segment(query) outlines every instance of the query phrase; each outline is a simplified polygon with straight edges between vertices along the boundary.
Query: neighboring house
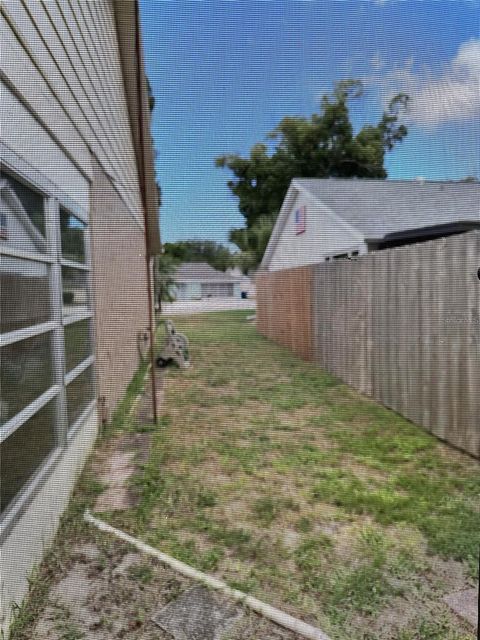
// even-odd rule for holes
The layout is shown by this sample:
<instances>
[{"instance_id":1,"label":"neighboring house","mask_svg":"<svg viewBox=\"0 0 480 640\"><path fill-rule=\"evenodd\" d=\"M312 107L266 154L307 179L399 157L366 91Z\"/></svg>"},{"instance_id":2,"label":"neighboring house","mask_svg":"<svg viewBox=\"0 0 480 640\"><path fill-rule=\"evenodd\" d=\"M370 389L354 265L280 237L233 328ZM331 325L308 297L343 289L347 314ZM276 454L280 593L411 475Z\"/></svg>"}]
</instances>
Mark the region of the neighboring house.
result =
<instances>
[{"instance_id":1,"label":"neighboring house","mask_svg":"<svg viewBox=\"0 0 480 640\"><path fill-rule=\"evenodd\" d=\"M150 325L151 258L160 251L157 191L149 126L148 95L143 65L137 1L133 0L75 0L41 3L34 0L3 0L0 7L0 39L3 48L0 63L1 119L0 156L0 351L1 531L1 630L8 628L13 603L19 604L28 590L28 576L51 541L74 484L95 439L99 423L110 417L139 364L138 338Z\"/></svg>"},{"instance_id":2,"label":"neighboring house","mask_svg":"<svg viewBox=\"0 0 480 640\"><path fill-rule=\"evenodd\" d=\"M245 275L239 267L234 267L226 270L226 274L239 279L240 283L240 291L242 296L248 298L255 298L256 294L256 290L254 282L254 274L250 275Z\"/></svg>"},{"instance_id":3,"label":"neighboring house","mask_svg":"<svg viewBox=\"0 0 480 640\"><path fill-rule=\"evenodd\" d=\"M190 263L182 263L177 270L174 277L175 283L173 290L176 300L198 300L203 298L220 297L231 297L240 298L241 294L240 277L232 276L217 270L206 263L196 262Z\"/></svg>"},{"instance_id":4,"label":"neighboring house","mask_svg":"<svg viewBox=\"0 0 480 640\"><path fill-rule=\"evenodd\" d=\"M289 187L261 264L261 270L272 271L319 263L333 259L352 257L372 251L444 237L480 227L480 183L408 181L352 179L294 179Z\"/></svg>"},{"instance_id":5,"label":"neighboring house","mask_svg":"<svg viewBox=\"0 0 480 640\"><path fill-rule=\"evenodd\" d=\"M480 183L322 179L294 179L289 188L256 279L256 325L258 332L295 353L458 448L480 458L479 397L480 364L476 347L480 342L480 289L478 280L480 239Z\"/></svg>"}]
</instances>

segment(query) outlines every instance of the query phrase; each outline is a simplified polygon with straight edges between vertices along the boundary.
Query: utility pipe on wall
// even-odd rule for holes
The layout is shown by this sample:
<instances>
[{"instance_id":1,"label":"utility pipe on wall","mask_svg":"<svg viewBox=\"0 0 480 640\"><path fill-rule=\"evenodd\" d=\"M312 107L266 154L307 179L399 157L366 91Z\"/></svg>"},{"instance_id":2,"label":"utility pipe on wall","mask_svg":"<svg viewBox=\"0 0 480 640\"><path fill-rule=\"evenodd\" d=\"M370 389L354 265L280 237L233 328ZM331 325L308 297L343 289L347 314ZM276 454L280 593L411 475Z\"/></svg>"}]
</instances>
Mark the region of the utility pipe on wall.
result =
<instances>
[{"instance_id":1,"label":"utility pipe on wall","mask_svg":"<svg viewBox=\"0 0 480 640\"><path fill-rule=\"evenodd\" d=\"M142 199L144 221L145 241L145 256L147 283L149 314L150 354L150 366L152 393L152 410L154 423L157 424L158 419L157 412L157 396L155 370L155 330L153 304L152 281L152 257L150 256L147 231L148 227L147 208L147 195L146 172L144 152L144 119L142 86L143 76L143 71L141 61L140 20L139 5L138 0L134 0L135 6L135 45L137 61L137 89L138 111L139 139L141 155L141 174L140 187Z\"/></svg>"}]
</instances>

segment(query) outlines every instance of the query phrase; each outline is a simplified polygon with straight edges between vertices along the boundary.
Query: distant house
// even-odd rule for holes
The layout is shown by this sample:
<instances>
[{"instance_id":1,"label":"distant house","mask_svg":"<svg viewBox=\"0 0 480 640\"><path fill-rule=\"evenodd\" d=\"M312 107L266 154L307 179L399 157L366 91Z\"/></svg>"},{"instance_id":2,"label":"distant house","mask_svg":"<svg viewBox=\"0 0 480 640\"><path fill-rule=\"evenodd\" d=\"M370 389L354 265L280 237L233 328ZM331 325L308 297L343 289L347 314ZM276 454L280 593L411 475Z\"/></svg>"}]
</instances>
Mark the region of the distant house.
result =
<instances>
[{"instance_id":1,"label":"distant house","mask_svg":"<svg viewBox=\"0 0 480 640\"><path fill-rule=\"evenodd\" d=\"M226 270L226 273L231 276L238 278L240 282L240 289L242 297L249 298L255 298L256 294L256 289L254 281L254 274L248 275L244 274L239 267L234 267Z\"/></svg>"},{"instance_id":2,"label":"distant house","mask_svg":"<svg viewBox=\"0 0 480 640\"><path fill-rule=\"evenodd\" d=\"M198 262L182 263L175 274L175 279L174 294L177 300L192 300L216 297L230 297L239 298L241 295L241 277L237 276L233 276L215 269L206 263Z\"/></svg>"},{"instance_id":3,"label":"distant house","mask_svg":"<svg viewBox=\"0 0 480 640\"><path fill-rule=\"evenodd\" d=\"M319 263L330 260L352 257L372 251L430 240L480 228L480 183L348 179L294 179L289 187L262 262L261 270L272 271Z\"/></svg>"},{"instance_id":4,"label":"distant house","mask_svg":"<svg viewBox=\"0 0 480 640\"><path fill-rule=\"evenodd\" d=\"M99 0L93 3L2 0L0 11L2 54L0 61L1 126L0 139L0 416L1 469L0 520L2 551L0 576L0 635L7 634L13 606L20 604L27 591L29 574L51 542L76 480L96 438L99 425L111 416L139 364L138 339L150 325L151 307L148 290L153 256L159 253L158 196L149 126L150 113L143 61L138 0Z\"/></svg>"}]
</instances>

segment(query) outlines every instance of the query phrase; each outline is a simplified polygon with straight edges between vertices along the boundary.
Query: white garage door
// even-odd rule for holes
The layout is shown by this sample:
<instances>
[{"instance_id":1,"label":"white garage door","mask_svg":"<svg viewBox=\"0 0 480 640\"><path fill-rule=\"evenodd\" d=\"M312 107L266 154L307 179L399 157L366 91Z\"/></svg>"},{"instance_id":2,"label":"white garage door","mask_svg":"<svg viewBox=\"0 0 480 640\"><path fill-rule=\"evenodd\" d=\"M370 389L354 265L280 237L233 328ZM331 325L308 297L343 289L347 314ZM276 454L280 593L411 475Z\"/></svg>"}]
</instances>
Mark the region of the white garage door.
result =
<instances>
[{"instance_id":1,"label":"white garage door","mask_svg":"<svg viewBox=\"0 0 480 640\"><path fill-rule=\"evenodd\" d=\"M205 283L201 285L202 296L203 298L208 297L233 297L233 283Z\"/></svg>"}]
</instances>

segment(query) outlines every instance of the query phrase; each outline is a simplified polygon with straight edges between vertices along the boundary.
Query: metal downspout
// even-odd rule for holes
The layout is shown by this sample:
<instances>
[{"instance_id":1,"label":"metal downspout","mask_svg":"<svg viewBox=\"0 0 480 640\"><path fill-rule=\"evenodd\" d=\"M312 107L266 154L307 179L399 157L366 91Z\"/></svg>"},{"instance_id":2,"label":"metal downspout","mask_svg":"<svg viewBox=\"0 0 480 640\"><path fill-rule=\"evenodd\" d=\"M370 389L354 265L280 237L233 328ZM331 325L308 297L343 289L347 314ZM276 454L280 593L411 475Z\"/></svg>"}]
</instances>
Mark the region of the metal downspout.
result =
<instances>
[{"instance_id":1,"label":"metal downspout","mask_svg":"<svg viewBox=\"0 0 480 640\"><path fill-rule=\"evenodd\" d=\"M145 244L145 255L147 283L149 314L150 350L150 362L151 376L153 420L156 425L158 421L157 410L157 396L155 372L155 330L153 312L153 303L152 282L150 264L151 257L149 251L147 228L148 230L146 176L144 150L144 120L142 86L141 45L140 38L140 17L138 0L134 0L135 4L135 45L137 61L137 88L138 110L139 138L141 154L141 174L140 187L142 199L144 222Z\"/></svg>"}]
</instances>

